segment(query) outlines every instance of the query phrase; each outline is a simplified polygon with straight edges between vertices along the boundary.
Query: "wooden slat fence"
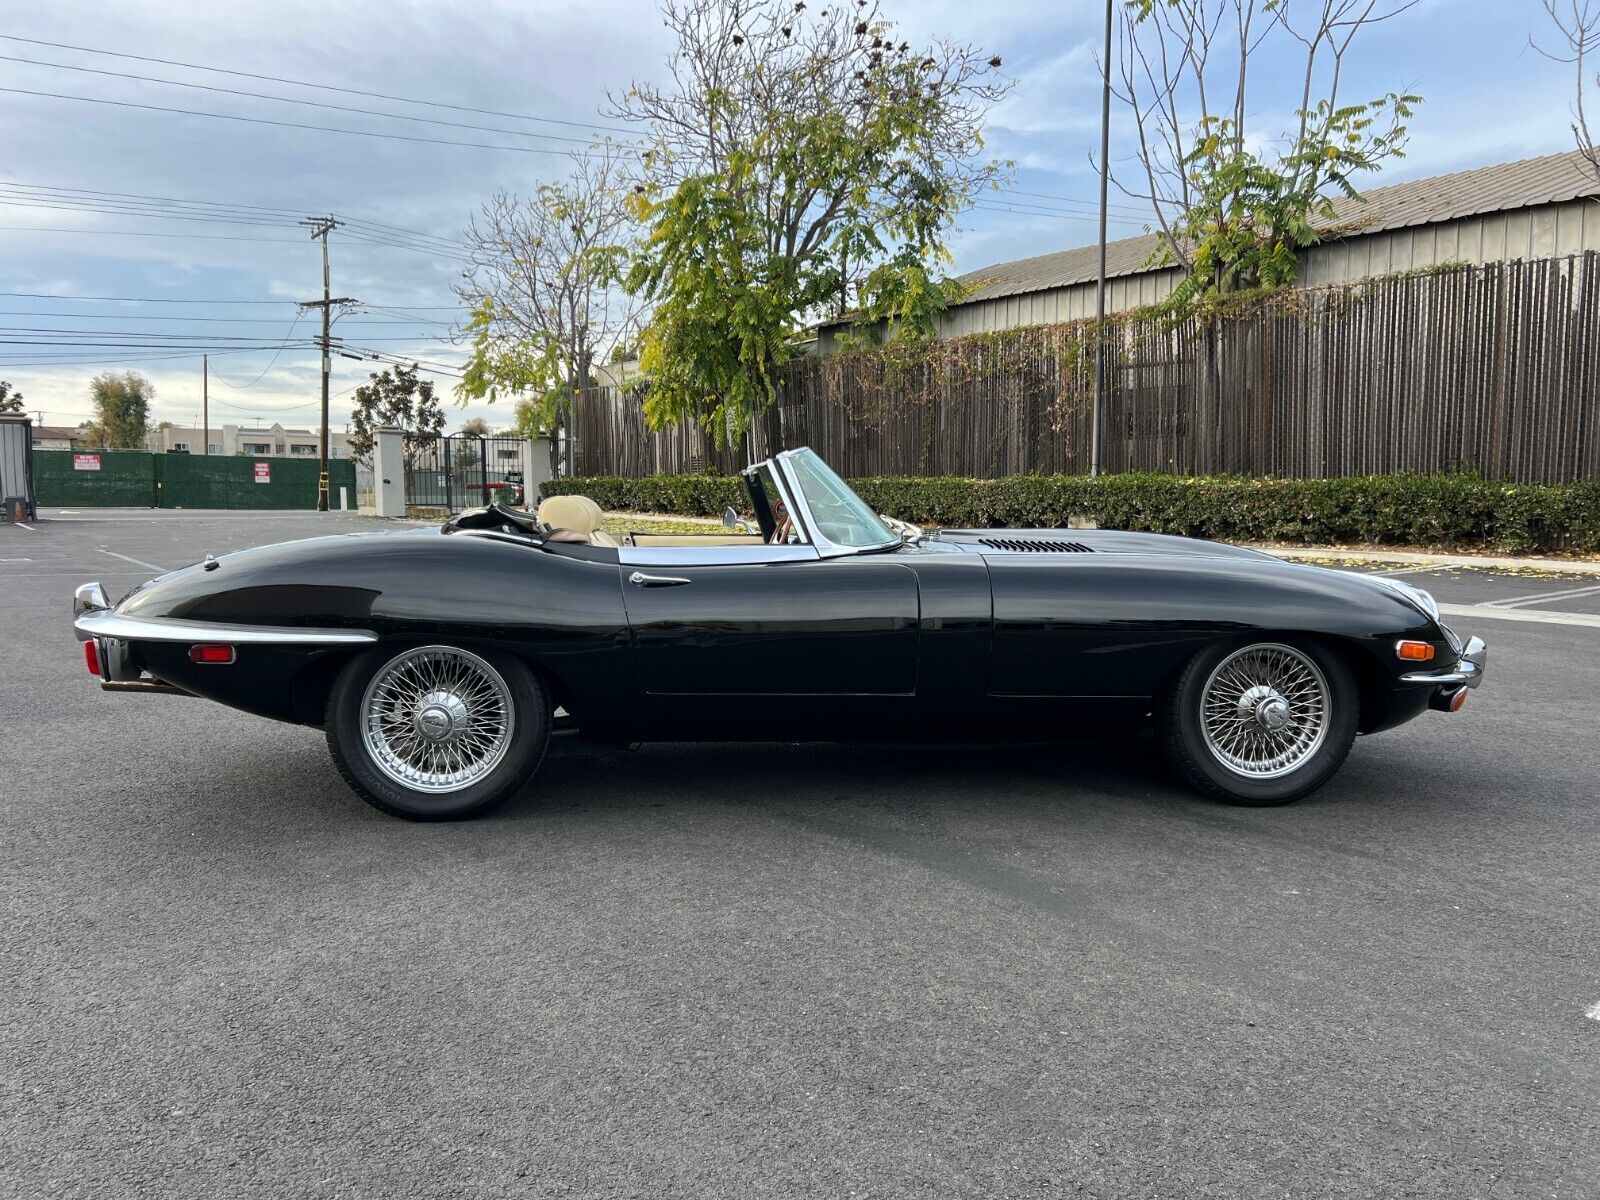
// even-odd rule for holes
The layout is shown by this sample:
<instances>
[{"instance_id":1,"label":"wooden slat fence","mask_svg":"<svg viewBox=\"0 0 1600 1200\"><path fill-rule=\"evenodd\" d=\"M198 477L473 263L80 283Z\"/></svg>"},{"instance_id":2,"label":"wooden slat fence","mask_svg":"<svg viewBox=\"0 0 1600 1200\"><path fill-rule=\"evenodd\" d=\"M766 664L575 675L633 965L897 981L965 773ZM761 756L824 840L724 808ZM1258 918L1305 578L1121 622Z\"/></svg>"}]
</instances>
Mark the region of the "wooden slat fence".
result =
<instances>
[{"instance_id":1,"label":"wooden slat fence","mask_svg":"<svg viewBox=\"0 0 1600 1200\"><path fill-rule=\"evenodd\" d=\"M1507 481L1555 483L1600 478L1600 255L1492 264L1280 293L1234 314L1178 320L1146 315L1119 320L1109 333L1113 375L1102 426L1105 470L1310 477L1464 470ZM809 444L847 477L906 475L1000 476L1019 473L1083 473L1088 471L1094 352L1092 322L989 333L912 348L893 347L793 362L786 368L778 403L734 449L695 426L647 431L636 395L598 388L579 398L574 415L574 473L626 475L736 469L777 449Z\"/></svg>"}]
</instances>

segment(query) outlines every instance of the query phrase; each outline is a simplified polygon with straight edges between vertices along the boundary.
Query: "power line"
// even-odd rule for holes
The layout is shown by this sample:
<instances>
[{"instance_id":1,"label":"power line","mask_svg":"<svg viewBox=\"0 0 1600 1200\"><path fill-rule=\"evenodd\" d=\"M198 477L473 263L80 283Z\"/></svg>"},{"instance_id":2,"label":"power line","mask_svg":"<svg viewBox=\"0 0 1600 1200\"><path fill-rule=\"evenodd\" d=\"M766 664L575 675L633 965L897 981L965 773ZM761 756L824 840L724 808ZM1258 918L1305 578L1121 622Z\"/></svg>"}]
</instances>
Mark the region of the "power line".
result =
<instances>
[{"instance_id":1,"label":"power line","mask_svg":"<svg viewBox=\"0 0 1600 1200\"><path fill-rule=\"evenodd\" d=\"M299 244L297 239L252 237L240 235L212 235L153 231L116 229L112 230L77 227L30 226L0 226L0 231L15 232L68 233L84 235L104 235L170 238L197 240L216 240L287 244Z\"/></svg>"},{"instance_id":2,"label":"power line","mask_svg":"<svg viewBox=\"0 0 1600 1200\"><path fill-rule=\"evenodd\" d=\"M135 74L62 63L44 62L17 56L0 55L0 61L9 61L23 64L191 89L214 93L286 103L321 109L470 130L588 145L593 144L594 138L576 138L563 135L452 121L322 102Z\"/></svg>"},{"instance_id":3,"label":"power line","mask_svg":"<svg viewBox=\"0 0 1600 1200\"><path fill-rule=\"evenodd\" d=\"M86 96L0 86L0 92L66 100L149 111L161 112L311 131L326 132L404 142L488 149L529 154L544 154L583 158L595 157L579 152L531 147L510 146L351 129L228 114Z\"/></svg>"},{"instance_id":4,"label":"power line","mask_svg":"<svg viewBox=\"0 0 1600 1200\"><path fill-rule=\"evenodd\" d=\"M275 365L292 338L295 329L304 313L304 309L298 309L284 336L284 343L257 375L249 383L241 385L231 383L220 375L216 376L223 385L236 390L246 390L258 383Z\"/></svg>"},{"instance_id":5,"label":"power line","mask_svg":"<svg viewBox=\"0 0 1600 1200\"><path fill-rule=\"evenodd\" d=\"M117 211L135 214L160 214L245 223L273 224L298 222L301 210L237 203L224 203L137 193L113 192L0 180L0 193L8 193L32 206L45 207L47 203L75 206L92 211ZM347 224L358 225L375 236L398 235L410 240L437 244L450 249L468 248L467 242L361 218L340 217Z\"/></svg>"},{"instance_id":6,"label":"power line","mask_svg":"<svg viewBox=\"0 0 1600 1200\"><path fill-rule=\"evenodd\" d=\"M40 293L0 291L0 297L28 298L67 302L121 302L140 303L264 305L298 304L292 299L265 299L253 300L225 298L192 298L125 296L78 296L55 293ZM420 305L410 306L410 311L459 311L460 305L427 306ZM380 308L375 305L366 305L372 308Z\"/></svg>"},{"instance_id":7,"label":"power line","mask_svg":"<svg viewBox=\"0 0 1600 1200\"><path fill-rule=\"evenodd\" d=\"M69 329L49 327L0 326L0 332L53 334L73 336L83 334L101 337L120 337L179 340L197 344L203 341L236 342L267 342L276 343L285 339L260 337L251 335L234 335L195 333L171 333L136 330L128 331Z\"/></svg>"},{"instance_id":8,"label":"power line","mask_svg":"<svg viewBox=\"0 0 1600 1200\"><path fill-rule=\"evenodd\" d=\"M19 310L0 310L0 316L16 316L84 320L194 322L236 324L240 323L282 325L281 318L172 316L135 313L84 313ZM363 318L358 315L346 325L416 326L421 325L448 325L452 323L426 319L401 320L380 318Z\"/></svg>"},{"instance_id":9,"label":"power line","mask_svg":"<svg viewBox=\"0 0 1600 1200\"><path fill-rule=\"evenodd\" d=\"M339 86L330 85L160 58L22 37L14 35L0 34L0 40L74 51L257 80L397 102L576 128L630 133L634 130L610 126L514 113L436 101L399 96Z\"/></svg>"}]
</instances>

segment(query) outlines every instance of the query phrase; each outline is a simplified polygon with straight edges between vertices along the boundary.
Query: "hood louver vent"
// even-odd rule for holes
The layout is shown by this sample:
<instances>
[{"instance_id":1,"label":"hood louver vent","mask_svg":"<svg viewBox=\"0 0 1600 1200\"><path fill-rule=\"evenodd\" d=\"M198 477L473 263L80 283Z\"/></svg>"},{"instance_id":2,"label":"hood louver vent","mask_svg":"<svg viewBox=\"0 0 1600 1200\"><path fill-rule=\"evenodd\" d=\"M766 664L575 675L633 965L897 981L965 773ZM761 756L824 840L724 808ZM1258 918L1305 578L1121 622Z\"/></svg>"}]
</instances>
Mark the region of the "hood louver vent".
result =
<instances>
[{"instance_id":1,"label":"hood louver vent","mask_svg":"<svg viewBox=\"0 0 1600 1200\"><path fill-rule=\"evenodd\" d=\"M1000 550L1023 553L1030 552L1088 553L1093 552L1090 547L1078 542L1062 540L1025 538L996 537L978 539L981 545Z\"/></svg>"}]
</instances>

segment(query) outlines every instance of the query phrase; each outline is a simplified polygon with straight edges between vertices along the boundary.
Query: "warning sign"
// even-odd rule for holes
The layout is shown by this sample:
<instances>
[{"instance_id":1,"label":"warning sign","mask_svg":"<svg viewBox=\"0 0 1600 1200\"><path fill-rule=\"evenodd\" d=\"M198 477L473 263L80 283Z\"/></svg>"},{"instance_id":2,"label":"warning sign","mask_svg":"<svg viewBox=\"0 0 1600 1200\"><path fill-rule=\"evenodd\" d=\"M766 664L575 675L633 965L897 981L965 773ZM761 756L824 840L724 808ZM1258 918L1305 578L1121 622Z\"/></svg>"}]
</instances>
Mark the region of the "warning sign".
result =
<instances>
[{"instance_id":1,"label":"warning sign","mask_svg":"<svg viewBox=\"0 0 1600 1200\"><path fill-rule=\"evenodd\" d=\"M74 454L73 463L75 471L99 471L101 467L101 459L99 454Z\"/></svg>"},{"instance_id":2,"label":"warning sign","mask_svg":"<svg viewBox=\"0 0 1600 1200\"><path fill-rule=\"evenodd\" d=\"M266 462L258 462L254 464L254 481L258 484L270 484L271 480L271 464Z\"/></svg>"}]
</instances>

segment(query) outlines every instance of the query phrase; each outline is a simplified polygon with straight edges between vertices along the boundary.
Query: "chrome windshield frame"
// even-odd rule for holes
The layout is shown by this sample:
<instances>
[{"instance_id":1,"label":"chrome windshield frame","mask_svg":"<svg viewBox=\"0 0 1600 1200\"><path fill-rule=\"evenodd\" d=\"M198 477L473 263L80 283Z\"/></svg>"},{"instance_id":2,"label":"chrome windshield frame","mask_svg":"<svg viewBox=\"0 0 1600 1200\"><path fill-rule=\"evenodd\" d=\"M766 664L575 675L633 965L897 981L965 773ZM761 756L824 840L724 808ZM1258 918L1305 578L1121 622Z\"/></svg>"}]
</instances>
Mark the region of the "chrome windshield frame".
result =
<instances>
[{"instance_id":1,"label":"chrome windshield frame","mask_svg":"<svg viewBox=\"0 0 1600 1200\"><path fill-rule=\"evenodd\" d=\"M823 535L798 480L792 470L791 461L803 453L810 452L808 446L779 452L771 460L775 478L779 479L791 511L802 524L821 557L825 558L888 551L904 545L904 539L896 535L892 540L861 547L844 546L833 542ZM859 501L861 497L849 488ZM848 489L848 482L839 477ZM862 501L864 507L871 509Z\"/></svg>"}]
</instances>

